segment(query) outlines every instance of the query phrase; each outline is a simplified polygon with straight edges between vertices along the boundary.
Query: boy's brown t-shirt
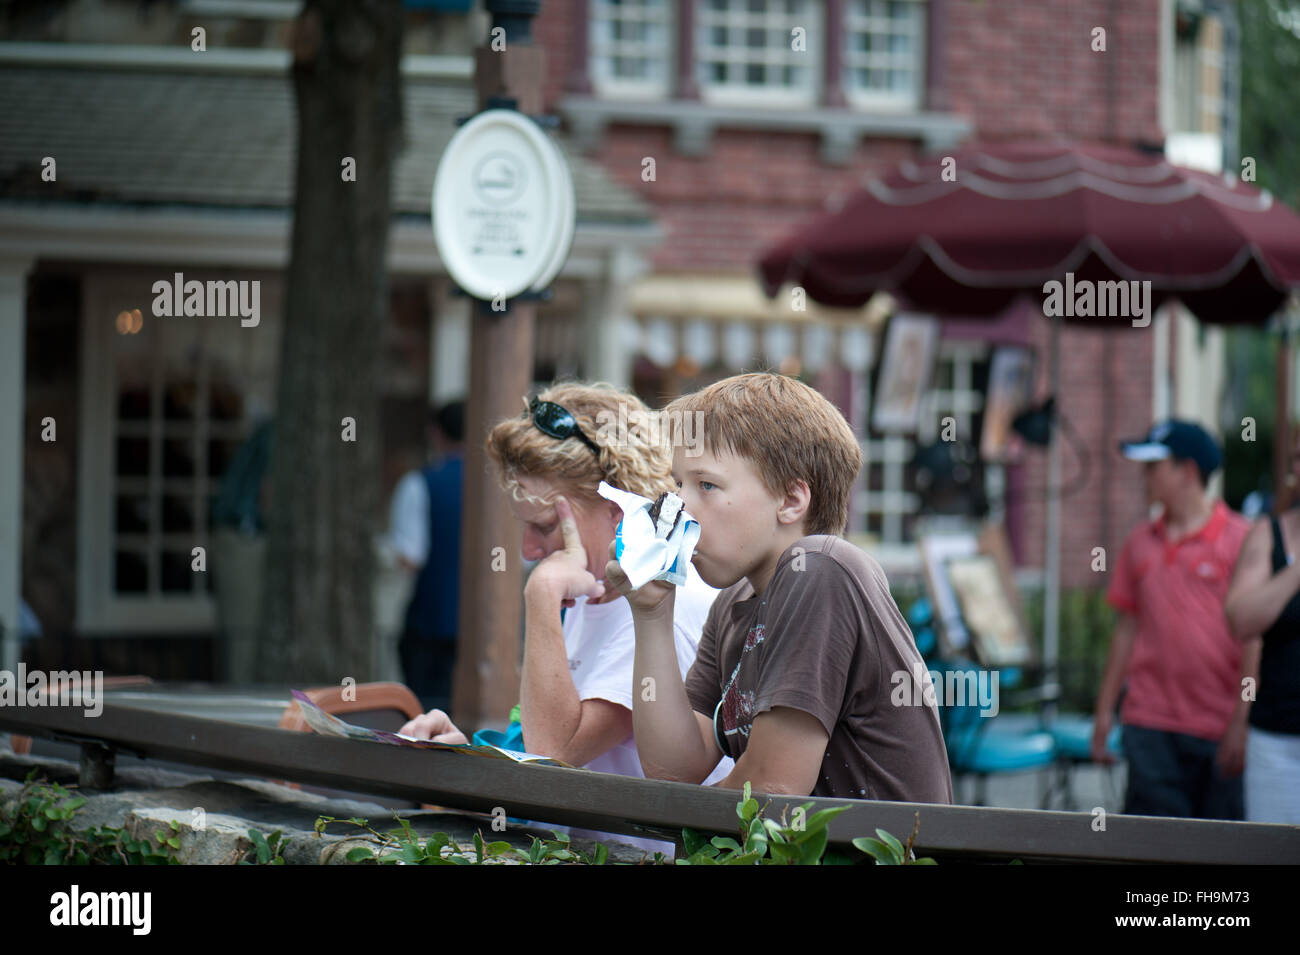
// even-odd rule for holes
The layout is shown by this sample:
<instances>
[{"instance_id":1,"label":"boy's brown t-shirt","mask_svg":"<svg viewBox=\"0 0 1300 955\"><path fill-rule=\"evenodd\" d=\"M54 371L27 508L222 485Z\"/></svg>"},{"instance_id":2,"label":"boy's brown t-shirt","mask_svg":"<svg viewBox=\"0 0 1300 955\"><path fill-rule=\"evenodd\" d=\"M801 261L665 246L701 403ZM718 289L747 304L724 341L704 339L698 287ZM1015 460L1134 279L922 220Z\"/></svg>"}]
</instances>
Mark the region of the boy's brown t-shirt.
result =
<instances>
[{"instance_id":1,"label":"boy's brown t-shirt","mask_svg":"<svg viewBox=\"0 0 1300 955\"><path fill-rule=\"evenodd\" d=\"M890 593L885 575L878 563L859 548L836 536L815 535L802 538L783 554L761 599L746 579L723 591L713 603L702 633L698 654L684 684L692 709L712 718L722 699L715 725L737 760L746 750L753 718L777 705L797 709L816 717L830 736L818 781L811 795L938 803L953 802L951 778L937 710L923 692L930 679L910 631ZM919 672L923 684L913 686Z\"/></svg>"}]
</instances>

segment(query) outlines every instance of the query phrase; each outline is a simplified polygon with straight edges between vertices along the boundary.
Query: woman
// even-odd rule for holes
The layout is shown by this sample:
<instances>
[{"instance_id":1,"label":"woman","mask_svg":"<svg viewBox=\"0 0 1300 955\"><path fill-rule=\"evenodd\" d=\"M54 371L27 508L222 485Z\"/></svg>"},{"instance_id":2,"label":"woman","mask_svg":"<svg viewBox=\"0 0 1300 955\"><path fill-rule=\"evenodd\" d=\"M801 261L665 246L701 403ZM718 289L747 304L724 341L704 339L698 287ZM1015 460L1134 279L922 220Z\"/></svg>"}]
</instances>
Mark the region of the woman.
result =
<instances>
[{"instance_id":1,"label":"woman","mask_svg":"<svg viewBox=\"0 0 1300 955\"><path fill-rule=\"evenodd\" d=\"M525 642L519 713L526 751L594 770L643 777L632 733L633 692L651 692L652 688L633 686L634 634L631 611L625 599L601 580L622 511L596 492L600 481L650 499L676 487L671 477L671 449L650 422L654 413L633 395L603 384L564 383L552 386L534 399L522 415L499 422L488 435L487 452L496 476L523 531L523 558L538 561L525 586ZM703 583L692 565L686 586L678 592L674 617L678 661L683 677L693 662L707 613L717 591ZM442 710L435 710L404 725L402 733L454 743L467 741ZM706 783L725 777L732 763L725 759Z\"/></svg>"},{"instance_id":2,"label":"woman","mask_svg":"<svg viewBox=\"0 0 1300 955\"><path fill-rule=\"evenodd\" d=\"M1300 543L1300 507L1293 507L1279 515L1261 518L1252 528L1242 548L1224 608L1235 637L1248 642L1245 653L1259 653L1258 690L1249 711L1244 777L1246 819L1255 822L1300 823L1300 562L1294 558ZM1291 487L1300 477L1300 435L1292 456ZM1256 635L1262 635L1262 648L1257 646Z\"/></svg>"}]
</instances>

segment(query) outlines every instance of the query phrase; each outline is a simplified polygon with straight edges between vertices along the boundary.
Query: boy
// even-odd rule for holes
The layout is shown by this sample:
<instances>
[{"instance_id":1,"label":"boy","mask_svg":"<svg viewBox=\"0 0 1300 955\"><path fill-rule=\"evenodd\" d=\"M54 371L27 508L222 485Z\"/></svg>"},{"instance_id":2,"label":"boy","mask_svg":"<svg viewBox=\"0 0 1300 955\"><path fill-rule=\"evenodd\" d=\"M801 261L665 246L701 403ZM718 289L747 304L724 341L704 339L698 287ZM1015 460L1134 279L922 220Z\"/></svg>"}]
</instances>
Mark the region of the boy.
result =
<instances>
[{"instance_id":1,"label":"boy","mask_svg":"<svg viewBox=\"0 0 1300 955\"><path fill-rule=\"evenodd\" d=\"M729 378L671 403L664 414L669 422L700 421L704 447L684 450L675 434L673 473L686 508L702 527L693 562L706 584L724 589L708 612L697 658L683 683L675 662L671 637L675 588L657 581L632 591L615 560L606 565L606 582L626 595L633 612L636 643L633 730L646 777L700 783L725 755L736 759L734 770L716 785L780 794L952 803L952 790L946 751L932 694L913 694L910 682L917 671L930 680L879 564L837 535L845 529L850 491L861 465L860 448L842 416L824 397L796 380L775 374L748 374ZM900 679L908 683L907 699L930 699L921 706L892 706L890 692Z\"/></svg>"},{"instance_id":2,"label":"boy","mask_svg":"<svg viewBox=\"0 0 1300 955\"><path fill-rule=\"evenodd\" d=\"M1109 585L1106 599L1120 612L1096 705L1092 751L1097 762L1115 762L1105 745L1122 685L1129 686L1121 712L1122 746L1129 768L1124 814L1242 820L1243 814L1241 755L1250 703L1241 697L1242 651L1229 629L1224 608L1230 578L1250 525L1221 501L1206 498L1206 484L1221 462L1221 452L1212 437L1195 423L1172 420L1155 425L1145 438L1121 443L1120 452L1128 459L1143 462L1148 503L1162 505L1161 517L1143 522L1129 535Z\"/></svg>"}]
</instances>

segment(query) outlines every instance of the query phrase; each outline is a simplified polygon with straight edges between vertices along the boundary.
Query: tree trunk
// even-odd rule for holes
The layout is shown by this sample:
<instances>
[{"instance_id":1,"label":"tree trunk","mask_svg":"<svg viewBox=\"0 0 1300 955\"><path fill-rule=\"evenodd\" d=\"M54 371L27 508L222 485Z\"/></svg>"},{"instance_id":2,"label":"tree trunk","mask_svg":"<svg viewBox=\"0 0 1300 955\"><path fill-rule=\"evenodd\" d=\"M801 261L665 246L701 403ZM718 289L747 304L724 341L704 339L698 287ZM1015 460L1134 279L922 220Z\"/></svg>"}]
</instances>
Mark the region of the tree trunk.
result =
<instances>
[{"instance_id":1,"label":"tree trunk","mask_svg":"<svg viewBox=\"0 0 1300 955\"><path fill-rule=\"evenodd\" d=\"M373 549L380 467L379 382L382 332L388 313L386 254L390 218L391 162L399 143L402 116L400 74L402 12L399 0L308 0L294 27L293 72L298 118L296 196L271 464L266 593L258 658L258 681L335 684L349 677L364 683L371 670ZM355 160L354 182L348 174L347 159ZM355 423L350 441L345 418Z\"/></svg>"}]
</instances>

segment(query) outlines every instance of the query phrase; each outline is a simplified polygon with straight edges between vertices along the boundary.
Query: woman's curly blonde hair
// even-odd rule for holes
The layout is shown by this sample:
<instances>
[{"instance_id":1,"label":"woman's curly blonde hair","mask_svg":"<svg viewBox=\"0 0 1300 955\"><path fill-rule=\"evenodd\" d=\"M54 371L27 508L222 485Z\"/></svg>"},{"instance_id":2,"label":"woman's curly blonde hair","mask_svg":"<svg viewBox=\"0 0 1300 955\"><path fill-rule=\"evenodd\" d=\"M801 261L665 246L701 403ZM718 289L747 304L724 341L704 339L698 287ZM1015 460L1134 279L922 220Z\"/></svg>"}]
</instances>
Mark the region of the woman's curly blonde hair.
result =
<instances>
[{"instance_id":1,"label":"woman's curly blonde hair","mask_svg":"<svg viewBox=\"0 0 1300 955\"><path fill-rule=\"evenodd\" d=\"M501 421L490 430L485 446L502 488L516 500L537 504L550 504L526 492L519 484L519 477L540 478L561 486L567 496L592 505L602 501L596 490L602 480L618 488L652 499L676 488L671 476L672 455L666 428L659 427L659 413L649 408L635 395L607 383L562 382L552 385L537 395L539 400L557 403L571 413L584 433L600 450L599 459L580 438L555 439L536 427L527 409L528 399L524 397L524 413Z\"/></svg>"}]
</instances>

